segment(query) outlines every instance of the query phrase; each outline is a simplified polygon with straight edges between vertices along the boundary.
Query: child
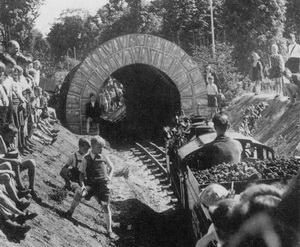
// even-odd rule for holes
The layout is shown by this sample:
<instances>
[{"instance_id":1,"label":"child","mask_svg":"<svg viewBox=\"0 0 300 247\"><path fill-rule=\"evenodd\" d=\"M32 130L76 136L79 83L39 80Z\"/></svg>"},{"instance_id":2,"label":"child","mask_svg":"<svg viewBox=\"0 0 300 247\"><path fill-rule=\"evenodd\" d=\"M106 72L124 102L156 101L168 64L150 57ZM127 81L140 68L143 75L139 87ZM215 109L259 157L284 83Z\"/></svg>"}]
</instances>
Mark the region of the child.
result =
<instances>
[{"instance_id":1,"label":"child","mask_svg":"<svg viewBox=\"0 0 300 247\"><path fill-rule=\"evenodd\" d=\"M271 51L272 55L270 57L270 62L269 77L270 79L274 79L275 84L276 94L275 98L279 98L283 96L283 77L282 77L284 69L284 61L282 55L278 53L278 46L275 44L274 43L271 47Z\"/></svg>"},{"instance_id":2,"label":"child","mask_svg":"<svg viewBox=\"0 0 300 247\"><path fill-rule=\"evenodd\" d=\"M208 106L210 109L210 119L214 118L213 117L217 112L218 102L217 104L218 89L216 85L214 83L214 77L211 75L209 75L208 78L207 92L208 100Z\"/></svg>"},{"instance_id":3,"label":"child","mask_svg":"<svg viewBox=\"0 0 300 247\"><path fill-rule=\"evenodd\" d=\"M79 163L81 163L85 154L87 154L88 151L90 147L90 145L89 141L85 138L80 138L79 140L78 147L79 145L79 150L73 154L69 156L67 163L63 167L60 173L60 175L65 181L65 187L66 189L71 191L72 189L71 185L71 181L74 182L79 183L79 172L78 167Z\"/></svg>"},{"instance_id":4,"label":"child","mask_svg":"<svg viewBox=\"0 0 300 247\"><path fill-rule=\"evenodd\" d=\"M254 89L255 95L258 95L261 91L261 84L263 76L263 67L260 61L260 57L257 53L253 52L252 53L252 62L250 72L250 77L251 79L254 83Z\"/></svg>"},{"instance_id":5,"label":"child","mask_svg":"<svg viewBox=\"0 0 300 247\"><path fill-rule=\"evenodd\" d=\"M70 218L82 198L89 200L94 196L95 198L102 207L104 212L107 228L107 232L110 239L116 239L117 235L112 232L112 223L110 206L109 202L110 192L108 185L108 183L111 179L114 171L114 167L112 163L109 158L102 154L102 149L105 145L104 139L99 136L96 136L91 139L91 151L86 155L84 157L78 168L80 172L79 179L79 183L82 189L78 189L75 195L74 199L70 208L66 213L66 217ZM86 181L83 180L86 174Z\"/></svg>"},{"instance_id":6,"label":"child","mask_svg":"<svg viewBox=\"0 0 300 247\"><path fill-rule=\"evenodd\" d=\"M0 157L0 162L10 162L13 170L15 173L15 179L17 187L20 192L30 192L33 199L38 202L41 202L41 199L38 194L35 190L35 181L36 167L36 163L34 159L29 159L24 161L20 159L19 154L14 145L14 140L18 131L15 126L11 124L7 124L1 129L0 133L3 138L5 144L7 148L7 152L4 157ZM28 170L29 190L25 187L22 181L20 172Z\"/></svg>"},{"instance_id":7,"label":"child","mask_svg":"<svg viewBox=\"0 0 300 247\"><path fill-rule=\"evenodd\" d=\"M86 103L86 122L87 120L86 127L87 133L89 136L90 124L92 122L96 123L97 131L97 135L99 135L99 125L100 121L101 109L99 103L96 99L96 95L93 93L91 93L90 96L90 102Z\"/></svg>"},{"instance_id":8,"label":"child","mask_svg":"<svg viewBox=\"0 0 300 247\"><path fill-rule=\"evenodd\" d=\"M0 127L4 125L6 121L6 116L9 103L9 100L5 91L3 84L4 78L5 80L4 74L5 70L5 66L1 61L0 64Z\"/></svg>"},{"instance_id":9,"label":"child","mask_svg":"<svg viewBox=\"0 0 300 247\"><path fill-rule=\"evenodd\" d=\"M14 123L13 118L13 109L12 100L13 88L14 82L12 77L11 76L14 70L15 65L16 67L16 63L15 61L10 55L6 54L1 54L0 60L4 63L5 67L4 76L2 82L2 84L3 86L9 101L9 106L8 104L7 112L6 123Z\"/></svg>"}]
</instances>

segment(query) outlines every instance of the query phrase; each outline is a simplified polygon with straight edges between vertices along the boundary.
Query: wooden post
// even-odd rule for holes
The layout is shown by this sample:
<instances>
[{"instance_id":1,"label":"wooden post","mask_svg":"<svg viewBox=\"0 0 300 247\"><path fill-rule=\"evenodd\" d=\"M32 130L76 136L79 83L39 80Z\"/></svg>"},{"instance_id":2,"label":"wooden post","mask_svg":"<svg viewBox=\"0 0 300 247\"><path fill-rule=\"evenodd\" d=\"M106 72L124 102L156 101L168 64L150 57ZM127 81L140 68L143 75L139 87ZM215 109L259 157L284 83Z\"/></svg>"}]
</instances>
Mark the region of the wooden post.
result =
<instances>
[{"instance_id":1,"label":"wooden post","mask_svg":"<svg viewBox=\"0 0 300 247\"><path fill-rule=\"evenodd\" d=\"M214 59L215 55L215 40L214 31L214 27L213 12L213 7L212 0L210 0L210 4L211 16L211 25L212 41L212 56Z\"/></svg>"}]
</instances>

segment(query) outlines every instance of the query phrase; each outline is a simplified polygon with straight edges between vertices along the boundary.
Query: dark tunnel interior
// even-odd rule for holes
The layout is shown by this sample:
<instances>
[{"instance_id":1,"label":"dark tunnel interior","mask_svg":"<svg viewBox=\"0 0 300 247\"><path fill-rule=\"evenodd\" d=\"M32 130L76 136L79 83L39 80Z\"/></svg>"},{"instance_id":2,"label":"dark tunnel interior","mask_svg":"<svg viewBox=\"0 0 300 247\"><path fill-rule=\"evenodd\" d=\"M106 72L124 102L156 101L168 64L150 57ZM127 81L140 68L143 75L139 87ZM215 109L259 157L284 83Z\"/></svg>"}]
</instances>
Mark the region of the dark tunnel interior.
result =
<instances>
[{"instance_id":1,"label":"dark tunnel interior","mask_svg":"<svg viewBox=\"0 0 300 247\"><path fill-rule=\"evenodd\" d=\"M162 135L163 127L172 123L174 119L175 114L180 111L180 94L174 82L163 72L150 65L140 64L134 64L123 67L112 74L113 77L123 84L124 88L124 97L126 108L126 117L122 124L125 128L125 131L133 138L143 138L154 139L158 138Z\"/></svg>"}]
</instances>

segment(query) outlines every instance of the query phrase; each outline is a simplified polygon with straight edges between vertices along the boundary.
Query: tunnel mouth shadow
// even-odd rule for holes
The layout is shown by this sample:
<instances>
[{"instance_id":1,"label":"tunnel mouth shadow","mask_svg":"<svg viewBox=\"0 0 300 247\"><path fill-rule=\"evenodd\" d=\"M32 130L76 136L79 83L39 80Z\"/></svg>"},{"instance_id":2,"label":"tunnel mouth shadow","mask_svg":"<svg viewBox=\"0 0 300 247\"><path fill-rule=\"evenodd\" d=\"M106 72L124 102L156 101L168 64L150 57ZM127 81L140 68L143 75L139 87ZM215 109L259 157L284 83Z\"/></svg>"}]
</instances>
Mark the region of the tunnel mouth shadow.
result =
<instances>
[{"instance_id":1,"label":"tunnel mouth shadow","mask_svg":"<svg viewBox=\"0 0 300 247\"><path fill-rule=\"evenodd\" d=\"M153 140L161 138L163 134L163 127L174 123L176 114L179 114L181 110L180 93L174 82L163 72L152 66L144 64L133 64L124 67L114 72L111 76L123 85L124 90L123 95L126 108L126 117L117 123L114 123L110 126L119 129L119 134L116 136L127 136L131 139L137 140L142 139L151 139Z\"/></svg>"}]
</instances>

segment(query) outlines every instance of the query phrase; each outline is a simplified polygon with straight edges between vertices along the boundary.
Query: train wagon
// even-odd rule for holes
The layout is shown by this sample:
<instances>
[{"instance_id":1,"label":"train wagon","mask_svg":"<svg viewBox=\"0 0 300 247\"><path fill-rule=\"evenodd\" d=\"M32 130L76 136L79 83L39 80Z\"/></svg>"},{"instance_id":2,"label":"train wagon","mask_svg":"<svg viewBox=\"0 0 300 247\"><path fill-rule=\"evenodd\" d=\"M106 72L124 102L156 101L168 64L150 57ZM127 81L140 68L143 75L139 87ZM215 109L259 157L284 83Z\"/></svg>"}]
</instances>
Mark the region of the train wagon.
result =
<instances>
[{"instance_id":1,"label":"train wagon","mask_svg":"<svg viewBox=\"0 0 300 247\"><path fill-rule=\"evenodd\" d=\"M202 169L197 166L197 155L201 150L204 145L212 141L216 138L216 133L211 131L211 129L202 125L201 135L194 135L188 143L175 150L167 150L167 159L170 163L167 165L170 179L170 182L175 190L183 207L188 210L192 228L192 233L195 241L202 237L208 230L210 223L206 218L202 209L196 205L200 191L209 184L199 184L193 172L196 169ZM275 157L274 150L251 137L248 137L236 132L229 131L225 133L234 139L239 141L243 148L242 157L242 161L246 161L251 162L257 160L274 159ZM236 181L234 184L234 188L237 193L243 191L248 183L247 181ZM277 179L270 179L266 180L261 180L257 182L271 183L279 180ZM219 183L226 188L229 189L233 183L227 182L225 183ZM203 133L203 128L206 129L207 133Z\"/></svg>"}]
</instances>

